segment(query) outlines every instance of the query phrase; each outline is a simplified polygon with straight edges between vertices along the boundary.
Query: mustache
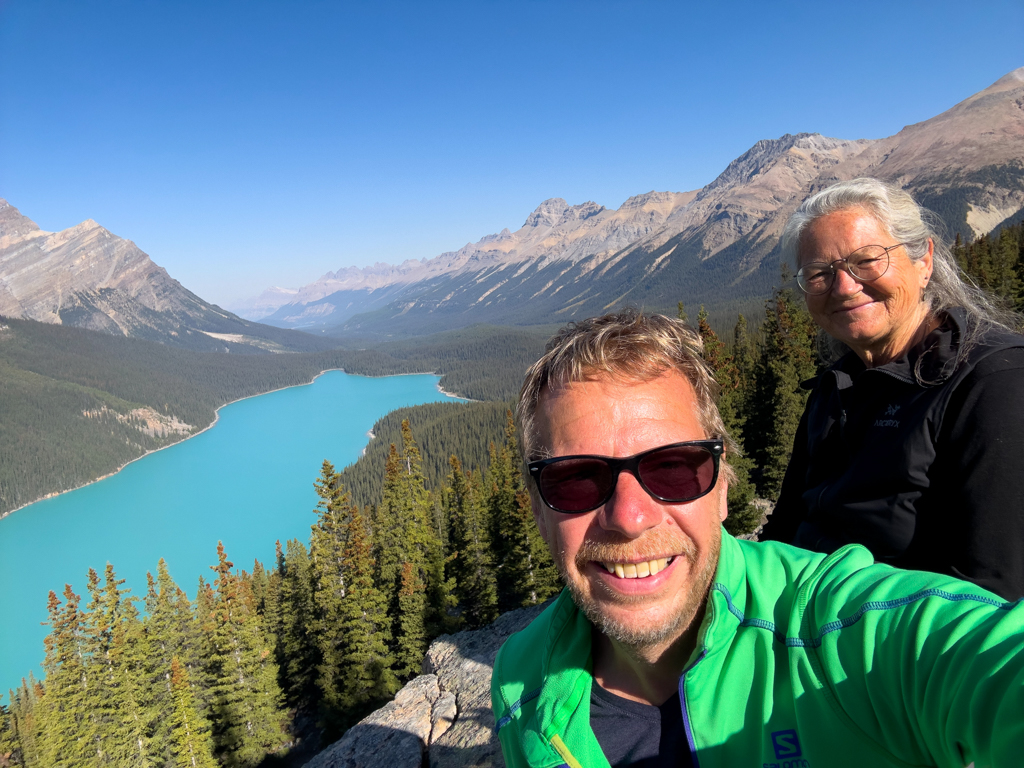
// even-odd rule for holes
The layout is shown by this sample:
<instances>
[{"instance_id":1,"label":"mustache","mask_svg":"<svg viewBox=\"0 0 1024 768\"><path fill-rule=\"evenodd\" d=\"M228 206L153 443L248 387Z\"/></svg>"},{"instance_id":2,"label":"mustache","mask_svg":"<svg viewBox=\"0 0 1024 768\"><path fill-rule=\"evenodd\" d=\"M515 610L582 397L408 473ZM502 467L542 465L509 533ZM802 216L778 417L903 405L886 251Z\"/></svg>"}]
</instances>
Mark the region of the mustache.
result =
<instances>
[{"instance_id":1,"label":"mustache","mask_svg":"<svg viewBox=\"0 0 1024 768\"><path fill-rule=\"evenodd\" d=\"M596 541L588 538L583 541L575 557L575 565L581 572L589 561L608 562L647 561L662 557L675 556L683 556L692 561L696 555L696 547L691 539L677 528L669 529L659 528L648 532L636 539L623 539L619 541Z\"/></svg>"}]
</instances>

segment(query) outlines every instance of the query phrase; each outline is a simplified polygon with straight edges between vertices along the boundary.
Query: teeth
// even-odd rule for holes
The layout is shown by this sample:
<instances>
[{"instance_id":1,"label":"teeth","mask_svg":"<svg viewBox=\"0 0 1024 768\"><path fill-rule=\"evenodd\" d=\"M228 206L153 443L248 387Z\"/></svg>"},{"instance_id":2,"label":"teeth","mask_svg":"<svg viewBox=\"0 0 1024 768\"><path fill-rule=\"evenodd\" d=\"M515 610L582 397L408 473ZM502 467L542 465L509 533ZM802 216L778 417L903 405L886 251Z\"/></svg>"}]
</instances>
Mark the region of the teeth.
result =
<instances>
[{"instance_id":1,"label":"teeth","mask_svg":"<svg viewBox=\"0 0 1024 768\"><path fill-rule=\"evenodd\" d=\"M642 578L655 575L666 568L673 558L661 558L645 562L637 563L622 563L604 562L600 563L610 574L614 574L619 578Z\"/></svg>"}]
</instances>

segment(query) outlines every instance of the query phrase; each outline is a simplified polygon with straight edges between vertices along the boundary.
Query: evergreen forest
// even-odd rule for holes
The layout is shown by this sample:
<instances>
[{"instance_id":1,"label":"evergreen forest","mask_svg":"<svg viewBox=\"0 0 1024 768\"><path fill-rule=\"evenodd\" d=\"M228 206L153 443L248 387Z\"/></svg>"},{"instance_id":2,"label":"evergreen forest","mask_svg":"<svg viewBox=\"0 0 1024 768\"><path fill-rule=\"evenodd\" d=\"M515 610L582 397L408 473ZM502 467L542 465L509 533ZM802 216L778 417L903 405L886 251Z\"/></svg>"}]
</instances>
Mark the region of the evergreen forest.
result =
<instances>
[{"instance_id":1,"label":"evergreen forest","mask_svg":"<svg viewBox=\"0 0 1024 768\"><path fill-rule=\"evenodd\" d=\"M323 370L336 369L368 376L430 372L441 375L440 387L475 400L510 400L527 366L540 355L547 332L479 326L426 338L417 343L380 343L371 348L341 348L323 352L244 355L190 351L147 341L31 321L0 318L0 516L50 494L75 488L110 473L139 456L195 434L213 423L218 407L235 400L310 381Z\"/></svg>"},{"instance_id":2,"label":"evergreen forest","mask_svg":"<svg viewBox=\"0 0 1024 768\"><path fill-rule=\"evenodd\" d=\"M505 611L546 601L560 589L559 578L533 522L509 405L527 364L542 350L543 338L526 334L500 346L498 329L478 328L393 348L318 353L302 363L315 373L331 361L354 371L389 373L400 367L445 369L478 387L479 402L434 404L404 409L378 421L368 450L355 464L340 471L327 462L309 469L319 500L309 540L278 543L275 562L238 569L220 546L208 577L200 580L191 601L160 561L143 597L131 595L109 564L102 574L90 569L81 594L69 586L50 592L42 680L27 677L0 708L0 764L45 768L298 765L390 698L404 682L419 674L428 642L443 633L485 626ZM799 385L821 371L816 328L791 280L785 277L764 304L764 318L754 327L741 314L728 334L714 331L705 307L676 309L702 336L705 358L721 386L718 408L740 451L728 456L738 478L729 490L728 531L738 535L757 530L764 505L778 496L807 392ZM159 391L165 410L208 407L259 370L261 387L283 381L285 368L243 368L256 363L206 363L192 353L161 348L194 367L160 388L149 377L175 368L143 357L122 385L101 377L106 364L130 365L113 346L101 348L102 364L80 350L79 369L23 348L26 339L50 332L42 325L10 322L0 334L0 364L17 368L29 389L35 375L116 412L125 403L150 403ZM1011 308L1024 309L1024 224L1015 223L966 245L957 240L955 255L968 276ZM488 364L459 352L459 344L478 342L480 355L494 341ZM191 399L182 394L191 374L198 376Z\"/></svg>"}]
</instances>

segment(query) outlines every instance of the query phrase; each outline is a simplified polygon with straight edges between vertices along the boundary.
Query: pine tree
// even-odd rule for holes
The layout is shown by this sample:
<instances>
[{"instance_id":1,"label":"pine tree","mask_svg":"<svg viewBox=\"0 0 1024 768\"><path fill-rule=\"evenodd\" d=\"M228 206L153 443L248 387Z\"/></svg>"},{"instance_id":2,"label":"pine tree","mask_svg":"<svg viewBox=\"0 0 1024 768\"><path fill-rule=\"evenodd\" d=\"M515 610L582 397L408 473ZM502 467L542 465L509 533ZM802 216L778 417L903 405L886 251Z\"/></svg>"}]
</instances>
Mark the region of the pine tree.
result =
<instances>
[{"instance_id":1,"label":"pine tree","mask_svg":"<svg viewBox=\"0 0 1024 768\"><path fill-rule=\"evenodd\" d=\"M322 722L337 736L336 726L345 708L341 677L346 650L343 634L342 605L347 595L347 582L348 576L344 553L347 540L347 530L352 514L349 498L340 481L340 476L329 461L324 461L315 487L320 498L317 504L317 522L312 526L310 552L312 566L313 598L315 609L314 632L319 654L319 663L316 673L316 686L320 703Z\"/></svg>"},{"instance_id":2,"label":"pine tree","mask_svg":"<svg viewBox=\"0 0 1024 768\"><path fill-rule=\"evenodd\" d=\"M494 544L498 593L498 607L501 612L542 602L559 591L560 583L553 562L536 526L528 493L525 488L519 463L519 451L511 412L506 413L506 440L500 450L492 447L490 468L488 476L488 507L492 524L492 540Z\"/></svg>"},{"instance_id":3,"label":"pine tree","mask_svg":"<svg viewBox=\"0 0 1024 768\"><path fill-rule=\"evenodd\" d=\"M729 485L727 501L729 514L724 524L729 533L737 535L754 531L760 520L760 514L752 504L755 489L748 476L753 463L744 455L743 426L743 412L744 394L740 371L733 356L727 353L724 345L710 326L705 308L701 305L698 317L698 332L703 342L703 356L720 387L718 409L726 429L740 450L738 454L726 456L735 474L735 481Z\"/></svg>"},{"instance_id":4,"label":"pine tree","mask_svg":"<svg viewBox=\"0 0 1024 768\"><path fill-rule=\"evenodd\" d=\"M448 572L454 584L454 592L464 619L470 628L482 627L497 619L497 586L491 553L492 548L486 507L482 500L479 486L472 475L465 474L456 456L450 456L451 472L446 493L446 512L450 528Z\"/></svg>"},{"instance_id":5,"label":"pine tree","mask_svg":"<svg viewBox=\"0 0 1024 768\"><path fill-rule=\"evenodd\" d=\"M739 314L734 330L732 355L739 380L739 391L743 394L741 411L745 410L745 405L753 378L753 373L755 361L750 338L748 332L748 324L744 315Z\"/></svg>"},{"instance_id":6,"label":"pine tree","mask_svg":"<svg viewBox=\"0 0 1024 768\"><path fill-rule=\"evenodd\" d=\"M367 705L375 705L389 698L398 688L397 678L392 670L396 663L388 647L391 636L385 596L378 590L373 577L374 568L371 546L363 518L356 507L352 507L346 523L344 558L348 589L338 607L339 647L343 652L336 675L332 679L337 681L324 694L327 716L325 725L329 735L336 735L341 729L362 716Z\"/></svg>"},{"instance_id":7,"label":"pine tree","mask_svg":"<svg viewBox=\"0 0 1024 768\"><path fill-rule=\"evenodd\" d=\"M309 702L314 702L317 697L316 682L317 671L320 661L320 651L313 631L315 622L314 587L309 558L305 546L295 538L287 542L283 570L281 574L280 620L281 634L278 638L279 659L284 673L285 696L289 704L296 707Z\"/></svg>"},{"instance_id":8,"label":"pine tree","mask_svg":"<svg viewBox=\"0 0 1024 768\"><path fill-rule=\"evenodd\" d=\"M390 605L388 612L395 622L392 629L397 670L410 669L407 658L420 643L407 639L413 637L408 632L417 622L406 615L406 630L403 625L402 592L406 592L404 603L407 609L423 604L422 624L427 635L435 635L448 628L448 613L454 602L450 584L444 576L444 555L440 540L432 524L432 502L425 486L421 457L407 420L402 423L403 446L401 453L393 445L387 460L381 503L377 509L374 524L374 558L377 564L377 583ZM403 574L410 569L413 575L403 581Z\"/></svg>"},{"instance_id":9,"label":"pine tree","mask_svg":"<svg viewBox=\"0 0 1024 768\"><path fill-rule=\"evenodd\" d=\"M748 450L757 467L756 480L759 495L776 500L789 461L796 431L809 393L800 388L801 382L814 376L817 370L816 328L802 301L796 300L789 289L780 288L766 304L766 318L761 329L761 345L755 371L755 377L749 417L745 434Z\"/></svg>"},{"instance_id":10,"label":"pine tree","mask_svg":"<svg viewBox=\"0 0 1024 768\"><path fill-rule=\"evenodd\" d=\"M407 546L404 540L406 529L415 526L413 511L414 500L406 498L403 486L402 460L396 446L392 443L385 465L381 502L374 511L373 524L373 553L376 566L375 580L388 602L388 616L394 616L397 612L397 596L400 584L401 568Z\"/></svg>"},{"instance_id":11,"label":"pine tree","mask_svg":"<svg viewBox=\"0 0 1024 768\"><path fill-rule=\"evenodd\" d=\"M130 768L144 768L152 764L148 736L153 716L144 705L140 679L143 675L144 640L141 622L129 590L121 589L124 579L117 579L112 565L108 563L101 586L94 570L89 570L89 591L92 598L84 623L89 658L88 675L91 690L103 693L93 704L91 715L94 741L99 764Z\"/></svg>"},{"instance_id":12,"label":"pine tree","mask_svg":"<svg viewBox=\"0 0 1024 768\"><path fill-rule=\"evenodd\" d=\"M176 658L189 676L198 697L196 707L203 712L209 712L209 701L204 694L209 688L202 652L199 626L193 608L185 594L172 579L165 561L162 557L158 562L157 577L147 574L146 616L143 622L144 663L141 679L145 681L143 688L143 707L151 716L150 742L155 761L160 764L172 763L174 759L171 749L171 730L173 703L171 680L172 660ZM201 581L200 594L205 593L204 585Z\"/></svg>"},{"instance_id":13,"label":"pine tree","mask_svg":"<svg viewBox=\"0 0 1024 768\"><path fill-rule=\"evenodd\" d=\"M218 768L212 753L212 742L209 725L198 711L189 681L187 669L175 655L171 660L170 681L172 709L168 718L169 732L168 746L173 757L173 764L179 768Z\"/></svg>"},{"instance_id":14,"label":"pine tree","mask_svg":"<svg viewBox=\"0 0 1024 768\"><path fill-rule=\"evenodd\" d=\"M395 671L400 679L409 679L420 673L422 660L426 650L427 640L424 618L426 614L426 589L420 578L419 572L413 563L405 562L402 567L399 595L398 632L395 656Z\"/></svg>"},{"instance_id":15,"label":"pine tree","mask_svg":"<svg viewBox=\"0 0 1024 768\"><path fill-rule=\"evenodd\" d=\"M992 283L989 289L1009 307L1017 307L1024 299L1024 288L1018 272L1019 249L1014 230L1010 228L1005 228L999 232L998 240L992 246L992 260L993 268Z\"/></svg>"},{"instance_id":16,"label":"pine tree","mask_svg":"<svg viewBox=\"0 0 1024 768\"><path fill-rule=\"evenodd\" d=\"M11 703L10 710L12 728L17 745L15 755L26 768L45 768L41 755L43 737L41 733L41 724L38 719L39 703L45 694L42 684L35 680L31 672L27 681L24 677L21 686L10 692Z\"/></svg>"},{"instance_id":17,"label":"pine tree","mask_svg":"<svg viewBox=\"0 0 1024 768\"><path fill-rule=\"evenodd\" d=\"M15 726L14 717L9 707L0 704L0 768L5 768L22 762L21 757L21 748ZM10 695L13 701L13 690Z\"/></svg>"},{"instance_id":18,"label":"pine tree","mask_svg":"<svg viewBox=\"0 0 1024 768\"><path fill-rule=\"evenodd\" d=\"M263 588L261 598L262 602L261 607L264 628L267 633L268 642L275 648L279 647L279 641L282 631L281 596L282 582L282 574L284 567L284 552L279 539L275 543L275 567L268 572L265 586Z\"/></svg>"},{"instance_id":19,"label":"pine tree","mask_svg":"<svg viewBox=\"0 0 1024 768\"><path fill-rule=\"evenodd\" d=\"M45 656L43 667L46 678L45 696L37 697L35 707L39 764L56 768L76 768L96 765L94 729L91 717L93 703L90 697L83 622L79 606L81 597L73 592L70 585L65 585L63 605L53 590L49 593L47 609L51 631L44 640Z\"/></svg>"},{"instance_id":20,"label":"pine tree","mask_svg":"<svg viewBox=\"0 0 1024 768\"><path fill-rule=\"evenodd\" d=\"M259 620L252 608L251 592L244 578L231 572L234 564L228 561L222 544L218 543L218 565L210 567L216 572L215 587L205 629L209 644L212 684L214 740L223 761L227 766L255 766L268 754L281 747L285 741L283 730L286 718L281 708L282 694L277 682L278 670Z\"/></svg>"}]
</instances>

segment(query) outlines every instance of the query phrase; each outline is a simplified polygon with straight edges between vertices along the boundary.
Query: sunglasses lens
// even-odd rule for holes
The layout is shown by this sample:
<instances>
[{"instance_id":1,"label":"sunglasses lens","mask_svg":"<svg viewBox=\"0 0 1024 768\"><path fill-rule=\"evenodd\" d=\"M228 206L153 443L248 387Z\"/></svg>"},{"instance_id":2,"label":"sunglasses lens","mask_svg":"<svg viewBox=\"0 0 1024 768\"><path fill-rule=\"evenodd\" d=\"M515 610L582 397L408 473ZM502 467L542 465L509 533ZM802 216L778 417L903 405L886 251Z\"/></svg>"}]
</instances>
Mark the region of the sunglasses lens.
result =
<instances>
[{"instance_id":1,"label":"sunglasses lens","mask_svg":"<svg viewBox=\"0 0 1024 768\"><path fill-rule=\"evenodd\" d=\"M539 474L538 486L545 503L553 509L569 513L590 511L607 502L613 491L620 471L634 472L648 493L664 501L681 502L692 500L704 495L714 486L716 472L716 455L707 448L698 445L683 444L659 448L628 459L608 459L592 456L565 457L544 465Z\"/></svg>"},{"instance_id":2,"label":"sunglasses lens","mask_svg":"<svg viewBox=\"0 0 1024 768\"><path fill-rule=\"evenodd\" d=\"M684 501L696 498L704 494L712 487L715 473L715 464L714 457L707 449L697 446L671 446L650 453L643 457L639 463L637 470L642 481L651 493L665 500L672 501Z\"/></svg>"},{"instance_id":3,"label":"sunglasses lens","mask_svg":"<svg viewBox=\"0 0 1024 768\"><path fill-rule=\"evenodd\" d=\"M546 466L541 473L539 487L540 492L545 501L551 508L565 512L578 512L587 511L600 505L609 495L615 479L611 470L607 463L600 459L590 458L579 458L560 461Z\"/></svg>"}]
</instances>

